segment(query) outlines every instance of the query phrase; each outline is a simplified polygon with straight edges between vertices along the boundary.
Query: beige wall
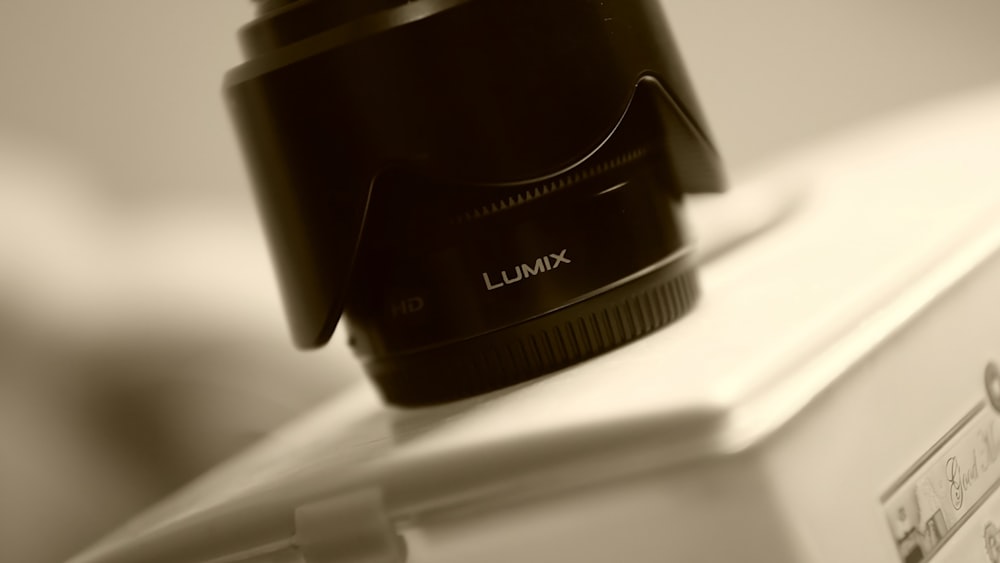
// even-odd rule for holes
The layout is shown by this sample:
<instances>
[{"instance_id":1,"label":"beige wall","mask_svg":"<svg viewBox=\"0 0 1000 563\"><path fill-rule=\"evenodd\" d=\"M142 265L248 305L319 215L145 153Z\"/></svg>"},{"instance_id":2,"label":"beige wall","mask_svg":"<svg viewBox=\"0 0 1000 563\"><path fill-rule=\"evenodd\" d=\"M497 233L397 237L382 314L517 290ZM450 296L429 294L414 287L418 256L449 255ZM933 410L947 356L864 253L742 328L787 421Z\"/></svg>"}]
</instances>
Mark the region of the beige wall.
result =
<instances>
[{"instance_id":1,"label":"beige wall","mask_svg":"<svg viewBox=\"0 0 1000 563\"><path fill-rule=\"evenodd\" d=\"M240 60L234 36L236 28L249 19L253 11L250 0L87 0L2 0L0 8L0 136L27 135L54 148L86 158L96 166L106 188L128 198L147 192L211 193L236 198L249 197L235 144L221 101L221 74Z\"/></svg>"},{"instance_id":2,"label":"beige wall","mask_svg":"<svg viewBox=\"0 0 1000 563\"><path fill-rule=\"evenodd\" d=\"M787 149L869 117L905 105L1000 80L1000 3L990 0L665 0L680 44L722 150L732 168L744 170Z\"/></svg>"}]
</instances>

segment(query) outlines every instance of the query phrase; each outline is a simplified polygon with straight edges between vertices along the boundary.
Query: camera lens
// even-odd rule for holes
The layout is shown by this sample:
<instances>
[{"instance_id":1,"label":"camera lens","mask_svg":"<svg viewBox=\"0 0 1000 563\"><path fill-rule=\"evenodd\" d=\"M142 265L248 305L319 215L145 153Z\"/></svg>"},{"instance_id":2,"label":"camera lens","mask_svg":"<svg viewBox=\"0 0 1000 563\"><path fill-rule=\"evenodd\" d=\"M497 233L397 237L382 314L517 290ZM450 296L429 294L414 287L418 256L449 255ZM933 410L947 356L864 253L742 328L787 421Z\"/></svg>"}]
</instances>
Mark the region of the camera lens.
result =
<instances>
[{"instance_id":1,"label":"camera lens","mask_svg":"<svg viewBox=\"0 0 1000 563\"><path fill-rule=\"evenodd\" d=\"M402 405L423 405L458 399L509 386L606 352L671 323L692 308L699 291L682 218L684 193L722 190L721 169L655 1L499 0L263 1L258 18L242 31L249 62L229 73L228 89L268 230L296 340L303 347L323 344L343 314L354 349L387 401Z\"/></svg>"}]
</instances>

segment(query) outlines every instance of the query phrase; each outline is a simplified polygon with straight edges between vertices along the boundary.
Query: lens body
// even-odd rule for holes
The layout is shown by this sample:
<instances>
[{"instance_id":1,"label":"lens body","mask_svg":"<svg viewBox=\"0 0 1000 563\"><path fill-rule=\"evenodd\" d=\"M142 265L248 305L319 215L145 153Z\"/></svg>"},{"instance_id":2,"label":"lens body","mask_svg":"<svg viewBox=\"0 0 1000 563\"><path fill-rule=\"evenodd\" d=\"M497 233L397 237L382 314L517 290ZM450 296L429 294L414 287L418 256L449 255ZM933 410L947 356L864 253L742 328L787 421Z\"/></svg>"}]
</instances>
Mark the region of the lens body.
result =
<instances>
[{"instance_id":1,"label":"lens body","mask_svg":"<svg viewBox=\"0 0 1000 563\"><path fill-rule=\"evenodd\" d=\"M229 73L228 90L266 221L296 342L305 347L325 343L343 312L356 351L389 402L425 405L486 392L558 369L620 345L671 322L692 307L697 291L681 218L683 193L721 190L721 169L655 0L595 1L565 0L271 1L261 5L261 16L242 31L249 62Z\"/></svg>"}]
</instances>

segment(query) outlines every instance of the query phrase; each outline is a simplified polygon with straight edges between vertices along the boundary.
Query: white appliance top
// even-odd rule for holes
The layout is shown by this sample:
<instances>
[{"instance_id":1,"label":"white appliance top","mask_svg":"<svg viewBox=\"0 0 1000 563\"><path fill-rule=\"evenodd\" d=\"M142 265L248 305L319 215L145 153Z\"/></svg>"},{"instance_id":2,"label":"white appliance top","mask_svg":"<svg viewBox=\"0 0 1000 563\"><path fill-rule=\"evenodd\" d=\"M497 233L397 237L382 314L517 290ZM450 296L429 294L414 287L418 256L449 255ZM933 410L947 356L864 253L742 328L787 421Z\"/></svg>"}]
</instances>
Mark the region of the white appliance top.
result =
<instances>
[{"instance_id":1,"label":"white appliance top","mask_svg":"<svg viewBox=\"0 0 1000 563\"><path fill-rule=\"evenodd\" d=\"M510 390L441 407L404 411L382 407L370 387L362 382L257 447L205 476L180 494L140 518L73 562L170 561L176 558L206 559L295 535L293 511L306 502L368 488L380 491L389 518L400 518L450 504L476 502L542 483L568 485L711 456L728 455L752 446L783 425L884 338L1000 246L1000 89L992 89L882 121L791 157L724 196L705 196L691 202L692 225L706 258L701 266L703 298L694 311L676 324L614 352Z\"/></svg>"}]
</instances>

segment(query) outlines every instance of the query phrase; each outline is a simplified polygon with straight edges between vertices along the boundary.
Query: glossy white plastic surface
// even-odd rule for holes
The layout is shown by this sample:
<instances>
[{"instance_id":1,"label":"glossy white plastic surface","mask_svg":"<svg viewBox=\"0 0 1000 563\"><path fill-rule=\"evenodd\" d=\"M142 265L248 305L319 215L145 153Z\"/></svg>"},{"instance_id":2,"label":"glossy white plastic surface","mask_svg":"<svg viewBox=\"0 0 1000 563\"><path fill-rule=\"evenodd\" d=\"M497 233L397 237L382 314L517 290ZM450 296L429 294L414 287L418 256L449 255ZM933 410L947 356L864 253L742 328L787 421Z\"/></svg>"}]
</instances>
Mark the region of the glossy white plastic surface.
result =
<instances>
[{"instance_id":1,"label":"glossy white plastic surface","mask_svg":"<svg viewBox=\"0 0 1000 563\"><path fill-rule=\"evenodd\" d=\"M692 314L668 329L579 366L509 390L455 404L410 412L384 408L363 383L250 452L226 465L76 559L72 563L294 561L309 541L299 533L303 505L365 492L382 507L388 532L403 534L411 561L723 561L900 561L880 496L982 397L982 366L1000 356L1000 90L991 90L884 121L799 154L717 201L694 201L692 225L709 257L701 267L704 298ZM367 526L343 515L329 526Z\"/></svg>"}]
</instances>

